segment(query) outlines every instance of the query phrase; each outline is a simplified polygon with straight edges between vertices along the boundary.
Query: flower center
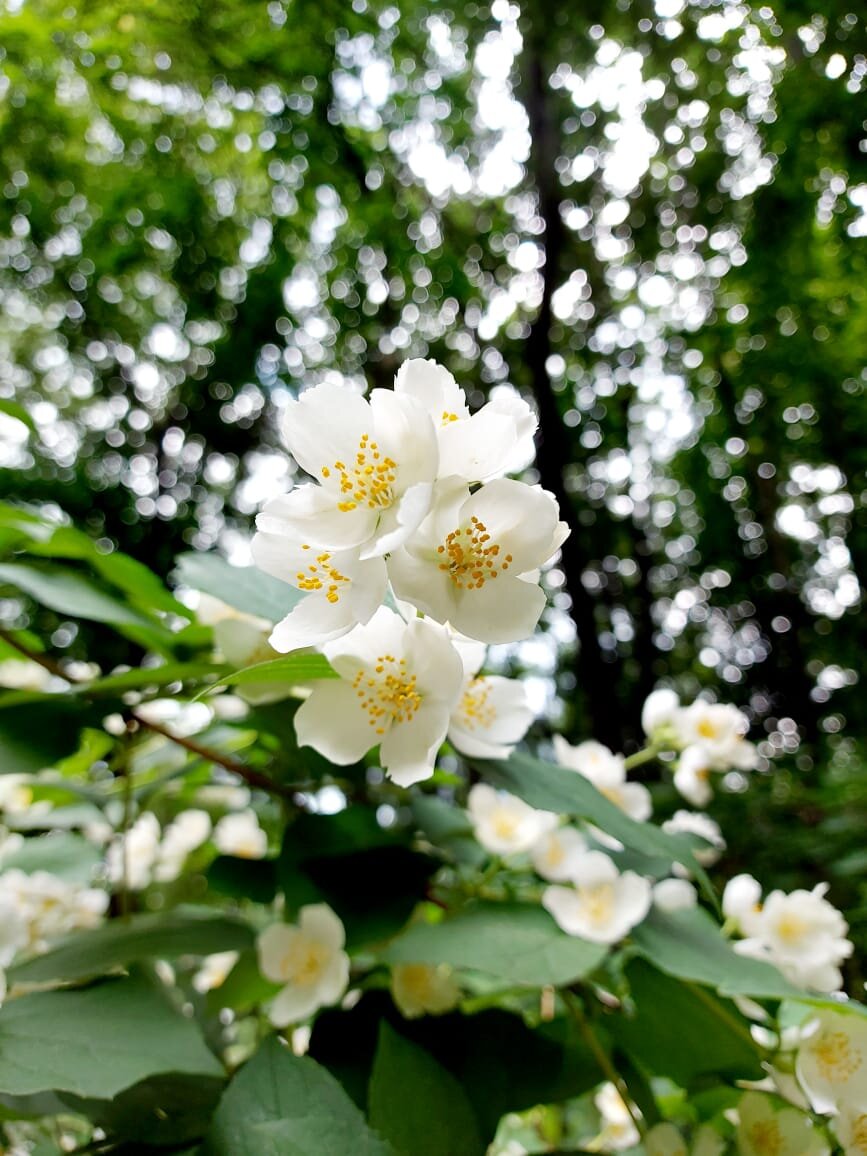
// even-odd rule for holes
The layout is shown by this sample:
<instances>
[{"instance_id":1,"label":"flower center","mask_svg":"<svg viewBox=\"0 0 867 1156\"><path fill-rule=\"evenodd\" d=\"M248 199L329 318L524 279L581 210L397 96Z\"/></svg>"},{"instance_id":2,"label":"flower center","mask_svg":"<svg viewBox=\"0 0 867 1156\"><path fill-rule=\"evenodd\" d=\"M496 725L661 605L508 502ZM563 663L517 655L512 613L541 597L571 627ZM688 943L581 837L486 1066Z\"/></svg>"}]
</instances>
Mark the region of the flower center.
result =
<instances>
[{"instance_id":1,"label":"flower center","mask_svg":"<svg viewBox=\"0 0 867 1156\"><path fill-rule=\"evenodd\" d=\"M348 578L340 573L335 567L330 564L331 554L324 552L316 556L315 562L310 564L306 570L299 570L296 575L296 579L299 589L304 592L326 591L326 599L333 604L339 601L339 584L350 582ZM307 544L303 544L301 549L308 550L312 548Z\"/></svg>"},{"instance_id":2,"label":"flower center","mask_svg":"<svg viewBox=\"0 0 867 1156\"><path fill-rule=\"evenodd\" d=\"M788 945L794 945L801 941L809 929L808 923L798 916L792 913L786 913L778 920L776 929L778 938Z\"/></svg>"},{"instance_id":3,"label":"flower center","mask_svg":"<svg viewBox=\"0 0 867 1156\"><path fill-rule=\"evenodd\" d=\"M764 1156L778 1156L783 1147L783 1143L778 1123L774 1120L767 1120L754 1123L748 1130L749 1140L754 1150Z\"/></svg>"},{"instance_id":4,"label":"flower center","mask_svg":"<svg viewBox=\"0 0 867 1156\"><path fill-rule=\"evenodd\" d=\"M697 733L704 738L709 739L715 739L718 734L718 729L712 721L707 719L702 719L697 726Z\"/></svg>"},{"instance_id":5,"label":"flower center","mask_svg":"<svg viewBox=\"0 0 867 1156\"><path fill-rule=\"evenodd\" d=\"M491 691L490 685L482 678L475 678L469 685L462 698L459 708L462 723L469 731L477 728L488 729L497 718L496 708L489 702Z\"/></svg>"},{"instance_id":6,"label":"flower center","mask_svg":"<svg viewBox=\"0 0 867 1156\"><path fill-rule=\"evenodd\" d=\"M565 851L558 837L554 834L549 841L545 856L545 860L548 866L556 868L562 864L565 859Z\"/></svg>"},{"instance_id":7,"label":"flower center","mask_svg":"<svg viewBox=\"0 0 867 1156\"><path fill-rule=\"evenodd\" d=\"M441 415L440 422L443 426L459 420L457 414L444 410Z\"/></svg>"},{"instance_id":8,"label":"flower center","mask_svg":"<svg viewBox=\"0 0 867 1156\"><path fill-rule=\"evenodd\" d=\"M854 1149L861 1153L867 1154L867 1115L863 1114L853 1121L850 1139L847 1149Z\"/></svg>"},{"instance_id":9,"label":"flower center","mask_svg":"<svg viewBox=\"0 0 867 1156\"><path fill-rule=\"evenodd\" d=\"M491 825L494 832L498 838L506 840L512 838L515 834L520 824L519 817L507 810L501 809L494 812L491 821Z\"/></svg>"},{"instance_id":10,"label":"flower center","mask_svg":"<svg viewBox=\"0 0 867 1156\"><path fill-rule=\"evenodd\" d=\"M611 882L588 888L578 887L586 915L590 922L597 925L605 924L610 918L614 901L614 888Z\"/></svg>"},{"instance_id":11,"label":"flower center","mask_svg":"<svg viewBox=\"0 0 867 1156\"><path fill-rule=\"evenodd\" d=\"M405 659L398 660L392 655L378 656L374 670L360 670L356 675L352 684L363 708L369 716L369 722L380 736L384 734L391 723L402 723L411 720L421 705L422 697L416 688L417 676L408 672Z\"/></svg>"},{"instance_id":12,"label":"flower center","mask_svg":"<svg viewBox=\"0 0 867 1156\"><path fill-rule=\"evenodd\" d=\"M853 1074L861 1067L862 1057L854 1051L846 1034L842 1032L825 1031L820 1035L811 1048L821 1075L830 1083L846 1083Z\"/></svg>"},{"instance_id":13,"label":"flower center","mask_svg":"<svg viewBox=\"0 0 867 1156\"><path fill-rule=\"evenodd\" d=\"M360 504L372 509L388 508L394 501L393 485L396 479L397 466L394 460L382 454L377 443L371 439L369 434L364 434L360 440L354 465L349 466L343 461L335 461L332 467L324 466L321 471L323 478L329 479L334 471L338 476L340 489L345 499L338 503L338 509L344 512L355 510Z\"/></svg>"},{"instance_id":14,"label":"flower center","mask_svg":"<svg viewBox=\"0 0 867 1156\"><path fill-rule=\"evenodd\" d=\"M439 569L448 573L455 586L460 589L480 589L488 579L495 579L500 571L507 571L513 560L511 554L505 554L503 562L499 561L501 546L492 541L485 524L473 515L469 525L460 527L448 534L444 542L437 549L437 553L443 557L439 564Z\"/></svg>"},{"instance_id":15,"label":"flower center","mask_svg":"<svg viewBox=\"0 0 867 1156\"><path fill-rule=\"evenodd\" d=\"M329 949L323 944L312 940L299 938L293 944L284 959L284 972L291 981L298 984L310 984L317 980L329 956Z\"/></svg>"}]
</instances>

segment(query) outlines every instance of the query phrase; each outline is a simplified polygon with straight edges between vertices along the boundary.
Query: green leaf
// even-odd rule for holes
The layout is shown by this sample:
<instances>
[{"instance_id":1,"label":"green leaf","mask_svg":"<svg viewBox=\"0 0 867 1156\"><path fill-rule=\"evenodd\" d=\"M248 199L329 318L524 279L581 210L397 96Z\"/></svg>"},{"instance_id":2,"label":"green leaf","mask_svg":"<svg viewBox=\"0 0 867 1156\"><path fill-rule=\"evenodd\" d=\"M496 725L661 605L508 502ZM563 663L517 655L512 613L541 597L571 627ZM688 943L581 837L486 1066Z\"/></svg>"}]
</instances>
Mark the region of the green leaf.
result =
<instances>
[{"instance_id":1,"label":"green leaf","mask_svg":"<svg viewBox=\"0 0 867 1156\"><path fill-rule=\"evenodd\" d=\"M566 935L543 909L534 905L478 903L439 923L415 923L389 945L381 955L386 963L446 963L456 967L482 971L513 983L541 986L548 985L562 986L585 976L597 968L607 954L607 947Z\"/></svg>"},{"instance_id":2,"label":"green leaf","mask_svg":"<svg viewBox=\"0 0 867 1156\"><path fill-rule=\"evenodd\" d=\"M160 626L157 622L104 590L84 574L57 566L33 566L16 562L0 563L0 582L14 586L48 608L65 615L118 626L130 626L152 630Z\"/></svg>"},{"instance_id":3,"label":"green leaf","mask_svg":"<svg viewBox=\"0 0 867 1156\"><path fill-rule=\"evenodd\" d=\"M7 1001L0 1010L0 1091L17 1096L50 1090L65 1091L88 1098L109 1099L142 1080L158 1074L175 1072L206 1076L222 1076L222 1068L204 1042L194 1022L174 1011L163 992L140 976L103 981L85 989L40 992Z\"/></svg>"},{"instance_id":4,"label":"green leaf","mask_svg":"<svg viewBox=\"0 0 867 1156\"><path fill-rule=\"evenodd\" d=\"M732 1003L721 1000L701 987L673 979L642 960L634 960L625 970L636 1012L631 1016L623 1013L609 1016L606 1021L607 1030L633 1059L650 1074L668 1076L685 1088L702 1075L712 1073L724 1079L760 1079L762 1072L758 1047L750 1037L749 1026Z\"/></svg>"},{"instance_id":5,"label":"green leaf","mask_svg":"<svg viewBox=\"0 0 867 1156\"><path fill-rule=\"evenodd\" d=\"M127 919L111 921L96 929L75 934L48 952L10 969L10 979L15 982L37 983L69 981L105 974L116 967L149 958L174 958L181 955L203 956L230 950L242 951L252 946L254 938L251 928L240 920L207 912L179 908L167 913L135 915Z\"/></svg>"},{"instance_id":6,"label":"green leaf","mask_svg":"<svg viewBox=\"0 0 867 1156\"><path fill-rule=\"evenodd\" d=\"M78 750L81 729L98 720L104 712L80 701L57 694L43 696L10 694L0 697L0 774L33 774L43 769L52 767Z\"/></svg>"},{"instance_id":7,"label":"green leaf","mask_svg":"<svg viewBox=\"0 0 867 1156\"><path fill-rule=\"evenodd\" d=\"M275 623L285 617L302 596L295 588L268 575L254 567L234 567L217 553L191 552L179 556L176 560L175 580L186 586L210 594L238 610Z\"/></svg>"},{"instance_id":8,"label":"green leaf","mask_svg":"<svg viewBox=\"0 0 867 1156\"><path fill-rule=\"evenodd\" d=\"M651 823L640 823L633 820L601 794L584 776L572 770L516 752L508 760L484 762L478 760L478 765L488 780L523 799L534 807L583 818L620 841L626 847L651 857L661 856L686 866L692 874L704 875L694 857L689 839L681 836L668 834Z\"/></svg>"},{"instance_id":9,"label":"green leaf","mask_svg":"<svg viewBox=\"0 0 867 1156\"><path fill-rule=\"evenodd\" d=\"M207 1129L225 1085L225 1080L211 1076L194 1076L175 1072L151 1077L124 1090L112 1100L83 1099L64 1094L64 1108L86 1116L107 1132L113 1141L128 1140L140 1142L132 1151L139 1153L170 1147L174 1156L178 1153L176 1145L199 1139ZM147 1149L140 1147L143 1136L147 1138ZM112 1153L118 1150L112 1145Z\"/></svg>"},{"instance_id":10,"label":"green leaf","mask_svg":"<svg viewBox=\"0 0 867 1156\"><path fill-rule=\"evenodd\" d=\"M202 694L221 686L280 682L279 683L295 684L313 679L332 678L339 677L323 655L301 653L259 663L235 671L210 684Z\"/></svg>"},{"instance_id":11,"label":"green leaf","mask_svg":"<svg viewBox=\"0 0 867 1156\"><path fill-rule=\"evenodd\" d=\"M18 869L27 873L42 871L49 872L69 882L90 883L93 878L94 869L102 857L100 851L90 842L81 836L67 832L27 838L19 849L3 857L3 869Z\"/></svg>"},{"instance_id":12,"label":"green leaf","mask_svg":"<svg viewBox=\"0 0 867 1156\"><path fill-rule=\"evenodd\" d=\"M295 1057L274 1038L270 1037L235 1077L221 1100L202 1150L202 1156L322 1156L328 1153L356 1156L395 1156L393 1149L372 1132L362 1115L331 1075L308 1057Z\"/></svg>"},{"instance_id":13,"label":"green leaf","mask_svg":"<svg viewBox=\"0 0 867 1156\"><path fill-rule=\"evenodd\" d=\"M370 1083L368 1113L371 1124L403 1156L484 1156L487 1146L481 1137L473 1109L459 1082L423 1049L407 1040L384 1022L380 1028L379 1040Z\"/></svg>"},{"instance_id":14,"label":"green leaf","mask_svg":"<svg viewBox=\"0 0 867 1156\"><path fill-rule=\"evenodd\" d=\"M712 986L725 996L750 996L760 998L796 998L804 994L768 963L739 955L731 947L712 918L700 907L668 913L654 909L645 921L633 930L631 937L637 951L668 975Z\"/></svg>"},{"instance_id":15,"label":"green leaf","mask_svg":"<svg viewBox=\"0 0 867 1156\"><path fill-rule=\"evenodd\" d=\"M5 399L0 399L0 413L15 419L20 422L32 432L35 432L36 426L28 410L22 405L13 401Z\"/></svg>"}]
</instances>

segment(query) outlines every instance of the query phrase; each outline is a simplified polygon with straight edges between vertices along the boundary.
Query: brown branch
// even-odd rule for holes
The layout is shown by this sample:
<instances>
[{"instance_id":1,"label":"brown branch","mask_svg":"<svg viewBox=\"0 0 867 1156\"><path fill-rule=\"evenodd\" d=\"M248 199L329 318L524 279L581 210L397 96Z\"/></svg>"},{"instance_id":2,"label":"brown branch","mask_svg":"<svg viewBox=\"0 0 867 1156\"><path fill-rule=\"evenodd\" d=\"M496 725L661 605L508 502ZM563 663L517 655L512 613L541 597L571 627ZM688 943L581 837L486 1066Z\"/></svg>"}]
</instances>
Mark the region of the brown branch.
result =
<instances>
[{"instance_id":1,"label":"brown branch","mask_svg":"<svg viewBox=\"0 0 867 1156\"><path fill-rule=\"evenodd\" d=\"M168 740L207 761L220 766L244 780L250 786L292 801L299 786L277 783L258 771L237 760L233 759L189 738L175 734L160 724L150 721L131 709L128 713L130 719L141 728L160 735ZM41 666L52 674L74 684L85 687L83 692L86 697L86 680L75 678L65 671L62 665L52 658L31 650L4 629L0 628L0 639L23 656Z\"/></svg>"}]
</instances>

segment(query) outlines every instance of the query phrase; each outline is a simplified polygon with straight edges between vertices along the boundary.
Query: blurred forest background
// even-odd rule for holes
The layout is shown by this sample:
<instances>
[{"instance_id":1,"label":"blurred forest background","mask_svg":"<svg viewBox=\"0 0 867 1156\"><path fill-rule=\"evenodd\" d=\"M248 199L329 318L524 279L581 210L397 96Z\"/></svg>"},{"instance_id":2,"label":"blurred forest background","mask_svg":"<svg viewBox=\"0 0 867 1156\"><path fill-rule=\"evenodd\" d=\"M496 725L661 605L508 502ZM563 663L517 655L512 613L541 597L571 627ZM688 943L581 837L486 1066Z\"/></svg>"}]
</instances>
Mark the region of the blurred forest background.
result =
<instances>
[{"instance_id":1,"label":"blurred forest background","mask_svg":"<svg viewBox=\"0 0 867 1156\"><path fill-rule=\"evenodd\" d=\"M867 28L854 0L741 3L717 0L583 0L442 4L426 0L145 0L141 3L5 0L0 10L0 493L19 502L57 505L110 550L116 544L165 575L181 550L218 548L242 562L256 508L294 481L278 435L281 410L301 385L326 380L388 386L403 358L428 355L446 364L476 402L508 383L534 402L542 418L537 479L556 494L574 530L548 580L553 598L543 637L502 660L544 681L556 722L573 741L593 735L615 749L636 749L642 700L661 681L692 697L703 688L748 710L768 773L733 778L712 809L729 839L728 873L750 847L750 867L771 886L830 879L857 932L867 930L867 809L859 671L867 646L859 577L867 572L867 254ZM91 635L57 619L54 644L85 658Z\"/></svg>"}]
</instances>

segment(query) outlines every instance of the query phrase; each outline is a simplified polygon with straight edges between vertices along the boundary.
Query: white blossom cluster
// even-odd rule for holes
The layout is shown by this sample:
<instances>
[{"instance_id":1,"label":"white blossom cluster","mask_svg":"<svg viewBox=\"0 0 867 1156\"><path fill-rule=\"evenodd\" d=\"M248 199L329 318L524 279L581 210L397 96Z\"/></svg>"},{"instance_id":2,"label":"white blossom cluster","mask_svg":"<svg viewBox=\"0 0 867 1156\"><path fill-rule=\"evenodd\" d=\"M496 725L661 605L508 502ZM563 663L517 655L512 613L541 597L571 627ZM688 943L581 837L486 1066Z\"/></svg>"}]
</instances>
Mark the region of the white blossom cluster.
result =
<instances>
[{"instance_id":1,"label":"white blossom cluster","mask_svg":"<svg viewBox=\"0 0 867 1156\"><path fill-rule=\"evenodd\" d=\"M829 886L821 883L811 891L799 889L787 894L780 890L772 891L763 901L761 884L750 875L741 874L728 882L723 897L723 913L731 928L744 936L733 947L739 954L771 962L796 985L821 992L832 992L842 988L843 979L839 965L852 954L854 944L847 938L848 926L842 914L824 898Z\"/></svg>"},{"instance_id":2,"label":"white blossom cluster","mask_svg":"<svg viewBox=\"0 0 867 1156\"><path fill-rule=\"evenodd\" d=\"M713 797L712 774L733 770L750 771L758 764L758 753L755 746L745 738L750 722L736 706L699 699L684 707L673 690L661 689L648 696L642 711L642 726L650 741L659 748L679 751L679 756L674 776L674 785L683 797L695 806L705 807Z\"/></svg>"},{"instance_id":3,"label":"white blossom cluster","mask_svg":"<svg viewBox=\"0 0 867 1156\"><path fill-rule=\"evenodd\" d=\"M529 407L515 396L496 397L473 415L454 377L433 361L409 360L398 371L393 390L374 389L367 400L353 390L322 382L290 404L283 433L290 452L313 480L268 503L259 515L251 552L260 569L294 586L303 596L270 635L270 646L282 653L312 646L321 648L340 680L320 680L296 714L298 744L312 746L336 765L350 765L379 745L382 767L402 787L431 776L436 752L446 736L465 754L491 757L508 753L532 720L522 688L503 679L479 677L486 644L516 642L530 636L546 604L538 569L556 553L568 533L550 493L503 476L529 460L536 421Z\"/></svg>"}]
</instances>

